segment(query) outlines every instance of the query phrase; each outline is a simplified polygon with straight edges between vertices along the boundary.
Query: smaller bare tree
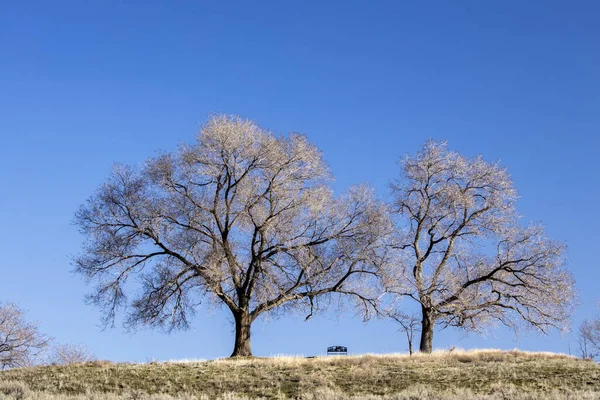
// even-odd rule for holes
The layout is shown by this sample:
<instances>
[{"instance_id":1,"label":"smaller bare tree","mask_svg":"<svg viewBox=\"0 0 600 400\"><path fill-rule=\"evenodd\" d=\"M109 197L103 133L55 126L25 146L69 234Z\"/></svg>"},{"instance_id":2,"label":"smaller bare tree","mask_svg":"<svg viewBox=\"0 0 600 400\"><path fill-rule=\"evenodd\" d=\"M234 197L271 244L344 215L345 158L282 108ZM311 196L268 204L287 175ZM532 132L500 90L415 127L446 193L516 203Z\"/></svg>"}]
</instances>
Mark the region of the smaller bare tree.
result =
<instances>
[{"instance_id":1,"label":"smaller bare tree","mask_svg":"<svg viewBox=\"0 0 600 400\"><path fill-rule=\"evenodd\" d=\"M97 360L96 356L83 344L67 343L69 344L59 344L53 347L52 351L49 358L49 363L53 364L64 365L91 362Z\"/></svg>"},{"instance_id":2,"label":"smaller bare tree","mask_svg":"<svg viewBox=\"0 0 600 400\"><path fill-rule=\"evenodd\" d=\"M49 338L41 334L38 330L37 324L26 321L23 310L11 303L0 304L0 369L23 367L32 364L35 357L41 353L47 346L49 342Z\"/></svg>"},{"instance_id":3,"label":"smaller bare tree","mask_svg":"<svg viewBox=\"0 0 600 400\"><path fill-rule=\"evenodd\" d=\"M578 336L578 341L580 354L583 359L593 359L600 356L600 317L599 319L591 320L586 319L579 327Z\"/></svg>"},{"instance_id":4,"label":"smaller bare tree","mask_svg":"<svg viewBox=\"0 0 600 400\"><path fill-rule=\"evenodd\" d=\"M402 178L391 184L394 200L392 211L397 221L397 238L395 247L398 251L396 266L380 272L387 292L415 301L422 310L420 352L431 353L435 327L453 327L481 333L497 322L516 329L522 324L536 329L543 333L552 328L565 328L568 324L575 294L573 277L566 268L564 244L548 238L542 226L535 224L523 226L516 210L517 193L507 171L496 163L485 162L482 157L468 158L447 149L447 143L428 141L416 155L406 157L401 163L403 170Z\"/></svg>"},{"instance_id":5,"label":"smaller bare tree","mask_svg":"<svg viewBox=\"0 0 600 400\"><path fill-rule=\"evenodd\" d=\"M407 314L394 309L388 310L385 314L392 319L397 322L398 322L401 328L400 329L405 333L407 340L409 352L409 355L412 356L414 352L413 349L413 343L414 335L420 331L421 320L418 315L414 314Z\"/></svg>"}]
</instances>

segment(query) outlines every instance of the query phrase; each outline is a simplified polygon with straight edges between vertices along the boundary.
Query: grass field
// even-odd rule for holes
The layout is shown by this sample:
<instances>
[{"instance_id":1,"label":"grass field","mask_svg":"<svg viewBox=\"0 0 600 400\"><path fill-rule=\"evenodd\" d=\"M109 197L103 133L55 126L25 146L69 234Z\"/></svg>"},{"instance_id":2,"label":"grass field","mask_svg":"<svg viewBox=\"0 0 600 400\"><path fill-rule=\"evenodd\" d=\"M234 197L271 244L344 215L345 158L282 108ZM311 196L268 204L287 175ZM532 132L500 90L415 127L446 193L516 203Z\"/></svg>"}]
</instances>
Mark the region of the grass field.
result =
<instances>
[{"instance_id":1,"label":"grass field","mask_svg":"<svg viewBox=\"0 0 600 400\"><path fill-rule=\"evenodd\" d=\"M63 366L48 366L0 371L0 398L12 400L34 399L45 400L89 399L108 400L120 398L137 399L214 399L227 400L250 399L300 399L309 400L366 399L371 400L432 399L600 399L600 366L592 362L552 353L528 353L517 351L478 350L445 352L409 357L405 355L374 355L312 358L288 357L242 359L228 359L200 362L176 362L141 364L117 364L102 362Z\"/></svg>"}]
</instances>

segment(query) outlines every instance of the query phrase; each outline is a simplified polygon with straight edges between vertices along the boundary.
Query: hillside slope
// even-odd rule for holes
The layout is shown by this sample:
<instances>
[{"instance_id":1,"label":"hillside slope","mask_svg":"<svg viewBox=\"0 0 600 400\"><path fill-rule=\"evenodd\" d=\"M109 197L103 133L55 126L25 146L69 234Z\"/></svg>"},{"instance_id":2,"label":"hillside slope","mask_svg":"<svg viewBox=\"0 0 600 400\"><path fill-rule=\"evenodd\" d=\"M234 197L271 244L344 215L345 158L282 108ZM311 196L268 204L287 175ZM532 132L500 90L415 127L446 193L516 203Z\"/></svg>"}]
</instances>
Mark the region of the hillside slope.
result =
<instances>
[{"instance_id":1,"label":"hillside slope","mask_svg":"<svg viewBox=\"0 0 600 400\"><path fill-rule=\"evenodd\" d=\"M516 351L505 352L488 350L466 352L458 351L408 357L404 355L372 355L343 357L244 359L228 359L191 363L115 364L104 362L65 366L48 366L4 371L0 371L0 399L3 393L22 398L52 399L81 394L107 393L106 398L127 397L133 399L149 397L145 394L161 394L153 398L184 397L235 399L239 398L294 399L417 399L421 398L432 399L486 398L493 399L534 399L539 398L600 399L600 366L592 362L550 353L527 353Z\"/></svg>"}]
</instances>

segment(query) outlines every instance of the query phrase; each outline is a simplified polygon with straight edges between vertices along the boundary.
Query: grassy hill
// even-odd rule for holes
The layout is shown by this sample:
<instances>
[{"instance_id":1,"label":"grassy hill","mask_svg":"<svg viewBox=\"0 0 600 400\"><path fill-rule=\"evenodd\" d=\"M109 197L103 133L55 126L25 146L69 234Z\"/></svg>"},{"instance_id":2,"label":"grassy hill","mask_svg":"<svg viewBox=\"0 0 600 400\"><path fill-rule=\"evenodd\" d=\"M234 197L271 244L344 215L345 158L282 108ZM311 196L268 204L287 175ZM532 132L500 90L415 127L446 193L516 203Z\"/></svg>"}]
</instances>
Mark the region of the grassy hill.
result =
<instances>
[{"instance_id":1,"label":"grassy hill","mask_svg":"<svg viewBox=\"0 0 600 400\"><path fill-rule=\"evenodd\" d=\"M317 400L349 399L390 400L413 399L600 399L600 366L595 363L553 353L529 353L514 351L479 350L445 352L409 357L405 355L373 355L340 357L296 358L292 357L222 360L188 363L117 364L102 362L63 366L50 366L0 371L0 398L13 399L65 400L70 399L160 399L183 398L235 400L240 399L294 399Z\"/></svg>"}]
</instances>

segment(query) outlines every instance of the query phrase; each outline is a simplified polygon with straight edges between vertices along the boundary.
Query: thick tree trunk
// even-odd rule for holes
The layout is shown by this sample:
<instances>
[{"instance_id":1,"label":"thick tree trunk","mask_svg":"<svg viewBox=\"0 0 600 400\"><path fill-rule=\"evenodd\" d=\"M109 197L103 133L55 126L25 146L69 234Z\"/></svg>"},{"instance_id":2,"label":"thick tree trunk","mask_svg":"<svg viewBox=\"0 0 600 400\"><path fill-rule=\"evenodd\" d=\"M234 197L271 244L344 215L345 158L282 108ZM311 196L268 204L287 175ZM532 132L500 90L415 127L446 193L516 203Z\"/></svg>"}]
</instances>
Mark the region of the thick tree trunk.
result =
<instances>
[{"instance_id":1,"label":"thick tree trunk","mask_svg":"<svg viewBox=\"0 0 600 400\"><path fill-rule=\"evenodd\" d=\"M235 337L235 342L234 349L230 357L251 357L252 355L251 344L250 340L251 330L251 320L250 315L246 312L243 311L238 313L234 313L235 325L236 332Z\"/></svg>"},{"instance_id":2,"label":"thick tree trunk","mask_svg":"<svg viewBox=\"0 0 600 400\"><path fill-rule=\"evenodd\" d=\"M422 322L421 333L420 348L420 352L427 353L432 353L432 346L434 327L434 323L433 314L432 310L424 307L422 307L422 315L423 317Z\"/></svg>"}]
</instances>

